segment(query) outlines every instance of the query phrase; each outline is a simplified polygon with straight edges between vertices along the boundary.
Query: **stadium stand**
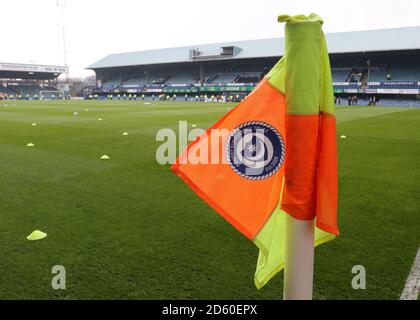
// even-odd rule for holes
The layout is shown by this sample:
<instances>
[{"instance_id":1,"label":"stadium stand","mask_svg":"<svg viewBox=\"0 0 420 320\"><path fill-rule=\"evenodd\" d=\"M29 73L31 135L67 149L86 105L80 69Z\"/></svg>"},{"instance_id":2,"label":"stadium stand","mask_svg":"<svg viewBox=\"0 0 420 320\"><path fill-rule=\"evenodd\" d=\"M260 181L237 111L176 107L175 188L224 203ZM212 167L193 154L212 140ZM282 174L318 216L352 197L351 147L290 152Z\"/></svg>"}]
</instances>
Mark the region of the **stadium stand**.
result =
<instances>
[{"instance_id":1,"label":"stadium stand","mask_svg":"<svg viewBox=\"0 0 420 320\"><path fill-rule=\"evenodd\" d=\"M146 85L146 78L145 76L143 77L139 77L129 78L123 83L123 87L127 88L134 87L134 88L138 87L142 87Z\"/></svg>"},{"instance_id":2,"label":"stadium stand","mask_svg":"<svg viewBox=\"0 0 420 320\"><path fill-rule=\"evenodd\" d=\"M23 97L34 97L35 95L39 95L39 93L41 89L38 85L32 85L29 84L25 85L18 85L12 86L10 87L14 89L13 90Z\"/></svg>"},{"instance_id":3,"label":"stadium stand","mask_svg":"<svg viewBox=\"0 0 420 320\"><path fill-rule=\"evenodd\" d=\"M190 85L194 83L196 78L198 78L198 72L191 66L186 66L184 67L179 67L171 69L168 70L169 76L167 82L166 80L166 84L171 85L177 85L181 84Z\"/></svg>"},{"instance_id":4,"label":"stadium stand","mask_svg":"<svg viewBox=\"0 0 420 320\"><path fill-rule=\"evenodd\" d=\"M214 84L226 84L235 83L235 79L237 79L238 78L240 74L236 73L221 73L219 74L218 74L214 77L213 77L211 81L210 81L207 83Z\"/></svg>"},{"instance_id":5,"label":"stadium stand","mask_svg":"<svg viewBox=\"0 0 420 320\"><path fill-rule=\"evenodd\" d=\"M22 64L17 63L0 63L0 93L3 99L7 99L11 98L16 99L37 99L41 97L41 92L46 91L50 91L54 95L53 91L59 95L60 89L59 91L55 85L56 81L60 74L67 73L68 69L67 67L48 65ZM63 96L67 96L65 92Z\"/></svg>"},{"instance_id":6,"label":"stadium stand","mask_svg":"<svg viewBox=\"0 0 420 320\"><path fill-rule=\"evenodd\" d=\"M108 55L87 68L94 70L99 84L92 92L100 97L109 97L126 92L144 94L148 97L163 94L167 95L180 94L194 97L198 95L246 96L275 64L284 53L284 39L280 38L224 43L143 51ZM369 102L369 97L377 96L380 101L392 103L405 99L409 105L417 105L413 101L420 100L420 27L403 28L339 33L326 35L329 48L335 94L341 97L356 96Z\"/></svg>"},{"instance_id":7,"label":"stadium stand","mask_svg":"<svg viewBox=\"0 0 420 320\"><path fill-rule=\"evenodd\" d=\"M369 79L368 77L369 82L382 82L387 81L387 72L385 69L381 69L377 68L379 69L371 69L369 73Z\"/></svg>"},{"instance_id":8,"label":"stadium stand","mask_svg":"<svg viewBox=\"0 0 420 320\"><path fill-rule=\"evenodd\" d=\"M194 74L193 72L181 71L182 72L178 72L170 76L168 80L167 79L166 84L170 85L179 84L184 84L189 85L193 83L194 83Z\"/></svg>"},{"instance_id":9,"label":"stadium stand","mask_svg":"<svg viewBox=\"0 0 420 320\"><path fill-rule=\"evenodd\" d=\"M332 77L334 82L347 82L350 75L351 69L332 69Z\"/></svg>"},{"instance_id":10,"label":"stadium stand","mask_svg":"<svg viewBox=\"0 0 420 320\"><path fill-rule=\"evenodd\" d=\"M103 85L105 87L114 88L119 86L121 82L120 79L116 78L112 78L114 79L110 79L104 82Z\"/></svg>"},{"instance_id":11,"label":"stadium stand","mask_svg":"<svg viewBox=\"0 0 420 320\"><path fill-rule=\"evenodd\" d=\"M2 85L0 85L0 93L6 95L13 95L17 93L17 92L12 89L8 87L6 87Z\"/></svg>"},{"instance_id":12,"label":"stadium stand","mask_svg":"<svg viewBox=\"0 0 420 320\"><path fill-rule=\"evenodd\" d=\"M411 82L415 81L419 81L420 77L420 67L417 62L417 64L413 64L409 66L405 65L404 67L403 65L397 66L392 66L390 72L391 77L390 81Z\"/></svg>"},{"instance_id":13,"label":"stadium stand","mask_svg":"<svg viewBox=\"0 0 420 320\"><path fill-rule=\"evenodd\" d=\"M261 73L244 73L239 75L235 82L237 83L248 84L258 83L260 81L261 77Z\"/></svg>"}]
</instances>

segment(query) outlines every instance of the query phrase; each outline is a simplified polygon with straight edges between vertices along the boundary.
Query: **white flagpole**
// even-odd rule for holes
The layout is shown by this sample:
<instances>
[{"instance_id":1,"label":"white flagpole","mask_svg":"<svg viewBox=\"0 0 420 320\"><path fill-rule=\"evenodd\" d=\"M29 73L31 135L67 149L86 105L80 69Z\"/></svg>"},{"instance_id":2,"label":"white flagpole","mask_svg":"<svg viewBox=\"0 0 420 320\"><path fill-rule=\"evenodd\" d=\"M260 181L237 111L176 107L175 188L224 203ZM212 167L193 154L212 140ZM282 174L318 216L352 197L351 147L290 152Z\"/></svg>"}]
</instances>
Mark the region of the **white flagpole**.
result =
<instances>
[{"instance_id":1,"label":"white flagpole","mask_svg":"<svg viewBox=\"0 0 420 320\"><path fill-rule=\"evenodd\" d=\"M283 296L284 300L311 300L313 292L313 276L314 254L314 220L304 221L296 219L287 214L286 215L286 238L285 243L286 247L285 254L284 285L284 291Z\"/></svg>"},{"instance_id":2,"label":"white flagpole","mask_svg":"<svg viewBox=\"0 0 420 320\"><path fill-rule=\"evenodd\" d=\"M279 16L279 22L286 22L285 31L285 84L287 108L291 110L291 114L318 114L321 100L321 65L322 21L319 16L312 14L307 17L301 15L293 17L287 16ZM284 289L283 296L285 300L311 300L313 293L314 243L314 220L304 221L296 219L286 213L285 250ZM298 162L294 170L303 170L303 176L295 177L293 195L298 197L299 190L302 186L302 192L308 191L307 184L302 185L300 179L309 179L316 173L309 163L307 167ZM308 158L313 156L312 145L303 145L299 151ZM308 192L302 195L302 199L298 199L299 204L303 204L312 200ZM313 130L310 134L317 135L319 131ZM289 152L298 152L292 148L288 147ZM286 167L289 155L286 152ZM291 130L286 127L286 135ZM309 159L311 164L316 159ZM316 143L314 140L307 143ZM302 139L306 139L303 134ZM310 211L310 206L306 209Z\"/></svg>"}]
</instances>

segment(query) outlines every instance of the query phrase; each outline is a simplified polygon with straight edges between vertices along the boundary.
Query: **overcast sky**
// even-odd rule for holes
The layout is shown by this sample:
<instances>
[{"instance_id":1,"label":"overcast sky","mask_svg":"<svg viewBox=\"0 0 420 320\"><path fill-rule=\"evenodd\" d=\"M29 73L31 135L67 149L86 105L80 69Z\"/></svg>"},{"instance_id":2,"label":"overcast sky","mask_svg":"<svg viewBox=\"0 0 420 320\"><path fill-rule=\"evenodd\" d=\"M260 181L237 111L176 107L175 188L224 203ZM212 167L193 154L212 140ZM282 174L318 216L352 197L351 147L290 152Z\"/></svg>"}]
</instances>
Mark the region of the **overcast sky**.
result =
<instances>
[{"instance_id":1,"label":"overcast sky","mask_svg":"<svg viewBox=\"0 0 420 320\"><path fill-rule=\"evenodd\" d=\"M1 40L0 61L26 63L35 62L41 64L64 64L61 26L65 24L68 63L71 76L83 76L92 74L84 69L90 64L111 53L196 44L275 37L283 35L283 26L277 23L278 14L294 14L316 12L325 19L324 30L329 33L334 32L400 27L420 25L420 0L353 0L349 1L311 0L145 0L67 0L63 15L57 8L57 0L2 0L1 5Z\"/></svg>"}]
</instances>

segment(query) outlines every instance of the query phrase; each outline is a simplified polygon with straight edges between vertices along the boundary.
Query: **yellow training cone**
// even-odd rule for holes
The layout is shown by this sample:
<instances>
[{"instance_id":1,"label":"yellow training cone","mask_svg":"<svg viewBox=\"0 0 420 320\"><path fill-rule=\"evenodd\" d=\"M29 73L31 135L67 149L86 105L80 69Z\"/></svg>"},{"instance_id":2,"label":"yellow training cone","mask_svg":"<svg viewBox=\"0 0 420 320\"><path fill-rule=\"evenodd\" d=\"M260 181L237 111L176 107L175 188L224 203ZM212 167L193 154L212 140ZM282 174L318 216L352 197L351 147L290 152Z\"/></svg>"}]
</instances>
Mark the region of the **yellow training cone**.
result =
<instances>
[{"instance_id":1,"label":"yellow training cone","mask_svg":"<svg viewBox=\"0 0 420 320\"><path fill-rule=\"evenodd\" d=\"M344 135L343 135L339 138L344 139L348 138Z\"/></svg>"},{"instance_id":2,"label":"yellow training cone","mask_svg":"<svg viewBox=\"0 0 420 320\"><path fill-rule=\"evenodd\" d=\"M108 160L111 158L107 155L103 155L103 157L102 155L100 159L103 160Z\"/></svg>"},{"instance_id":3,"label":"yellow training cone","mask_svg":"<svg viewBox=\"0 0 420 320\"><path fill-rule=\"evenodd\" d=\"M31 234L27 236L27 240L33 241L37 240L40 240L46 237L47 235L47 234L39 230L36 230L31 233Z\"/></svg>"},{"instance_id":4,"label":"yellow training cone","mask_svg":"<svg viewBox=\"0 0 420 320\"><path fill-rule=\"evenodd\" d=\"M32 123L32 126L36 126L38 124L36 123Z\"/></svg>"},{"instance_id":5,"label":"yellow training cone","mask_svg":"<svg viewBox=\"0 0 420 320\"><path fill-rule=\"evenodd\" d=\"M102 118L99 118L98 121L102 121Z\"/></svg>"},{"instance_id":6,"label":"yellow training cone","mask_svg":"<svg viewBox=\"0 0 420 320\"><path fill-rule=\"evenodd\" d=\"M29 143L25 146L30 147L34 147L35 145L33 143Z\"/></svg>"},{"instance_id":7,"label":"yellow training cone","mask_svg":"<svg viewBox=\"0 0 420 320\"><path fill-rule=\"evenodd\" d=\"M128 134L128 132L125 132L121 135L127 136Z\"/></svg>"}]
</instances>

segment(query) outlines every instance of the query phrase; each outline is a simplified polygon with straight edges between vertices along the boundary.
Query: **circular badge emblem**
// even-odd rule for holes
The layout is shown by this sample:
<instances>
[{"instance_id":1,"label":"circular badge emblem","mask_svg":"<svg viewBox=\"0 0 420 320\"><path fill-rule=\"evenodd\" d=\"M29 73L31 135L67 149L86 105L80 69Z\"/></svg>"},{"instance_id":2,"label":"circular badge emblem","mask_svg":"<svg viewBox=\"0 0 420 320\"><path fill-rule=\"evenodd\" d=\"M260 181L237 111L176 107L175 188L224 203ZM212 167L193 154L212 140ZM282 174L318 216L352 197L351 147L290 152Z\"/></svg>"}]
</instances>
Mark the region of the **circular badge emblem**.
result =
<instances>
[{"instance_id":1,"label":"circular badge emblem","mask_svg":"<svg viewBox=\"0 0 420 320\"><path fill-rule=\"evenodd\" d=\"M276 173L284 162L285 154L285 144L280 134L273 126L261 121L250 121L242 124L233 130L233 131L228 137L225 147L225 155L228 163L233 170L239 175L244 178L252 180L262 180L267 178Z\"/></svg>"}]
</instances>

